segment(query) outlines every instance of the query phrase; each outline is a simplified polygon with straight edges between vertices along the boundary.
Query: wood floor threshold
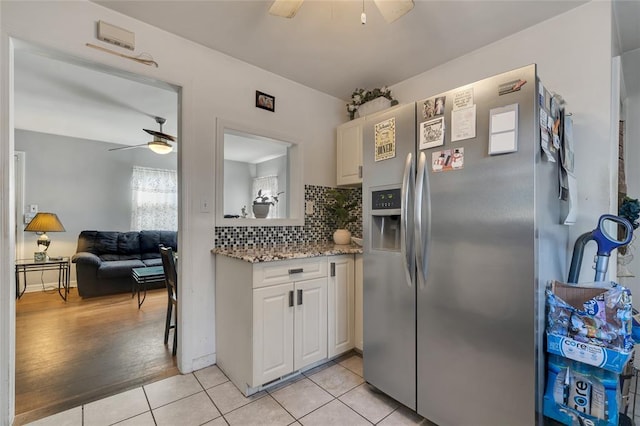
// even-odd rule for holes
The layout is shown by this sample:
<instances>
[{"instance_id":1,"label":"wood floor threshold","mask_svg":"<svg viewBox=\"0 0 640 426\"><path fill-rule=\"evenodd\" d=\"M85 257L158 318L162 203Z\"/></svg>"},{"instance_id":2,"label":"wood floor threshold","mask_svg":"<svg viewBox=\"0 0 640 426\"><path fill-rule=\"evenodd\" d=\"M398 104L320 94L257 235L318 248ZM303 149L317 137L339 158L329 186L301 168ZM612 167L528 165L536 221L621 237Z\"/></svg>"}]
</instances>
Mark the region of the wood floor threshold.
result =
<instances>
[{"instance_id":1,"label":"wood floor threshold","mask_svg":"<svg viewBox=\"0 0 640 426\"><path fill-rule=\"evenodd\" d=\"M60 401L50 405L16 415L13 426L21 426L63 411L76 407L133 389L170 377L180 374L178 368L174 366L158 374L140 378L137 378L125 383L120 383L98 389L96 391L89 394L80 395Z\"/></svg>"},{"instance_id":2,"label":"wood floor threshold","mask_svg":"<svg viewBox=\"0 0 640 426\"><path fill-rule=\"evenodd\" d=\"M150 291L141 310L137 306L137 300L126 294L83 299L78 296L76 289L72 289L69 301L65 304L56 293L46 292L26 293L16 304L16 414L13 425L20 426L63 411L180 374L176 364L176 358L171 356L171 332L168 345L163 345L164 324L168 296L165 289ZM123 358L132 362L122 362Z\"/></svg>"}]
</instances>

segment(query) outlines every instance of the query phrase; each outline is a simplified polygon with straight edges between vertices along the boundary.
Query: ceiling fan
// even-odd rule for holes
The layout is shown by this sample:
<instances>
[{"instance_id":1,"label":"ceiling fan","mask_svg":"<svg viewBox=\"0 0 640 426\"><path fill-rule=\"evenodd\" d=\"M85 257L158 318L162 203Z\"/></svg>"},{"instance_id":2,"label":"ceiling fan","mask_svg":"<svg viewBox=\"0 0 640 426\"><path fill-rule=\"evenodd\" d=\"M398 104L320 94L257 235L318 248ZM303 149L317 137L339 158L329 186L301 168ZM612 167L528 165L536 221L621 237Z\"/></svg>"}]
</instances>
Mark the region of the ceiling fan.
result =
<instances>
[{"instance_id":1,"label":"ceiling fan","mask_svg":"<svg viewBox=\"0 0 640 426\"><path fill-rule=\"evenodd\" d=\"M143 144L109 149L109 151L113 151L130 149L140 147L145 145L154 152L158 154L167 154L173 151L173 146L167 141L175 142L176 138L175 137L162 132L162 127L166 120L165 118L159 117L155 117L155 121L160 125L160 131L158 131L147 129L143 129L143 130L154 137L153 141Z\"/></svg>"},{"instance_id":2,"label":"ceiling fan","mask_svg":"<svg viewBox=\"0 0 640 426\"><path fill-rule=\"evenodd\" d=\"M386 21L389 23L393 22L407 13L414 7L414 0L373 0ZM275 0L269 9L269 13L272 15L288 18L293 18L302 4L304 0ZM362 17L362 23L366 24L366 17Z\"/></svg>"}]
</instances>

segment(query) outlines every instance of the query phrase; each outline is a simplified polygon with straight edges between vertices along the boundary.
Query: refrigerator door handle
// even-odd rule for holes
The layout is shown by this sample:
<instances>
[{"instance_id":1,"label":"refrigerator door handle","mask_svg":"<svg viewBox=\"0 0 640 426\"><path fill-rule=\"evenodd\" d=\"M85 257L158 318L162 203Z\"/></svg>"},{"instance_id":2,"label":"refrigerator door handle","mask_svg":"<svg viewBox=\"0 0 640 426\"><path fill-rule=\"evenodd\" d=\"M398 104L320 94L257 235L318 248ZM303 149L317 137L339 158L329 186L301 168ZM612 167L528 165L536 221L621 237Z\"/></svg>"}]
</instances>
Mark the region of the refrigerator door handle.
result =
<instances>
[{"instance_id":1,"label":"refrigerator door handle","mask_svg":"<svg viewBox=\"0 0 640 426\"><path fill-rule=\"evenodd\" d=\"M408 153L406 158L401 191L401 253L404 260L404 264L406 283L410 288L413 284L414 280L415 262L415 256L413 236L413 232L409 232L413 226L413 219L414 185L414 165L412 153Z\"/></svg>"},{"instance_id":2,"label":"refrigerator door handle","mask_svg":"<svg viewBox=\"0 0 640 426\"><path fill-rule=\"evenodd\" d=\"M421 151L418 163L418 168L416 178L415 203L415 234L417 266L419 277L420 288L424 288L426 282L428 270L428 250L431 220L430 189L426 155ZM423 213L426 213L426 224L423 220Z\"/></svg>"}]
</instances>

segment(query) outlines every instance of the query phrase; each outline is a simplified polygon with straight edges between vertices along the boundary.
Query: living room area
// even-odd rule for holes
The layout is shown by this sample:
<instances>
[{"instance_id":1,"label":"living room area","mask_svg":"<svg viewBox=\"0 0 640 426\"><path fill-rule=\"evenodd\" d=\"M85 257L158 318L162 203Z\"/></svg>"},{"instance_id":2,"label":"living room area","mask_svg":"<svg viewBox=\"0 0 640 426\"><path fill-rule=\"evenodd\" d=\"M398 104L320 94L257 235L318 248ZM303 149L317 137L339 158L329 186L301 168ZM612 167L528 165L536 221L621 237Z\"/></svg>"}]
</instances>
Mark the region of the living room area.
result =
<instances>
[{"instance_id":1,"label":"living room area","mask_svg":"<svg viewBox=\"0 0 640 426\"><path fill-rule=\"evenodd\" d=\"M26 271L16 266L16 356L16 424L22 424L62 409L95 400L152 381L179 374L171 340L164 345L167 292L163 280L151 284L141 306L132 292L132 269L162 266L158 244L177 249L178 197L177 144L171 142L171 151L162 156L148 149L148 142L160 134L178 135L179 94L177 89L161 82L142 81L133 75L115 74L26 44L15 52L15 167L16 263L34 266ZM60 226L46 233L49 239L46 246L36 244L43 234L24 230L38 213L54 213ZM103 269L78 278L78 261L90 254L105 264ZM50 269L40 267L36 261L44 250L46 258L65 266L68 276L61 278L62 267ZM156 116L167 120L159 128ZM65 278L70 286L68 296L64 290ZM76 255L80 248L86 255Z\"/></svg>"}]
</instances>

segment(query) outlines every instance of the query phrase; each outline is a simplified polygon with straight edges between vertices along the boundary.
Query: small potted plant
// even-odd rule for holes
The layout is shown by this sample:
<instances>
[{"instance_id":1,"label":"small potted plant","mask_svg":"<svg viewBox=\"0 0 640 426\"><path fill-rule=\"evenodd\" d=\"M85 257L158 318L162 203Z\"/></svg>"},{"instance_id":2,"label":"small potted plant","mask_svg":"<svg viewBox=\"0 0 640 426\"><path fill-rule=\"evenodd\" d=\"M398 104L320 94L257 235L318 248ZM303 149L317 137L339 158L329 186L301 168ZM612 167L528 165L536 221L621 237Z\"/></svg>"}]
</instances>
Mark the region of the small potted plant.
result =
<instances>
[{"instance_id":1,"label":"small potted plant","mask_svg":"<svg viewBox=\"0 0 640 426\"><path fill-rule=\"evenodd\" d=\"M328 191L327 195L329 202L325 207L326 211L336 228L333 235L334 244L344 245L349 244L351 239L351 232L345 228L350 223L355 222L358 218L353 214L358 204L356 201L350 200L346 192L335 189L332 189Z\"/></svg>"},{"instance_id":2,"label":"small potted plant","mask_svg":"<svg viewBox=\"0 0 640 426\"><path fill-rule=\"evenodd\" d=\"M385 87L369 90L358 88L354 90L351 97L351 101L347 105L347 111L351 120L355 118L357 112L359 112L359 116L363 116L367 114L360 111L362 105L380 98L386 100L387 102L376 106L366 113L372 113L390 106L397 105L398 101L394 99L391 93L391 90L384 86Z\"/></svg>"},{"instance_id":3,"label":"small potted plant","mask_svg":"<svg viewBox=\"0 0 640 426\"><path fill-rule=\"evenodd\" d=\"M279 192L274 196L264 195L262 189L259 189L256 198L254 199L252 208L255 218L265 218L268 216L270 207L278 202L278 198L280 194L284 193L284 191Z\"/></svg>"}]
</instances>

